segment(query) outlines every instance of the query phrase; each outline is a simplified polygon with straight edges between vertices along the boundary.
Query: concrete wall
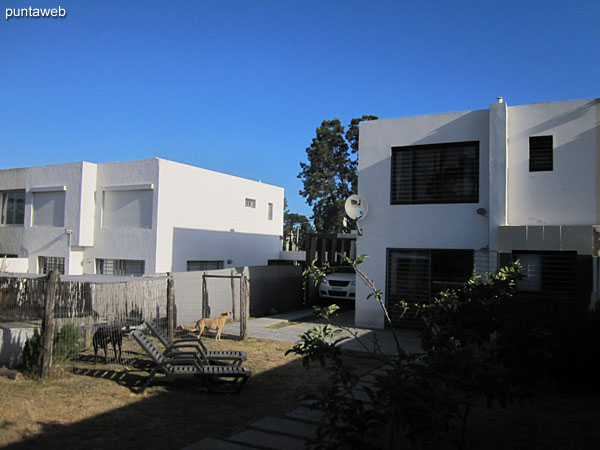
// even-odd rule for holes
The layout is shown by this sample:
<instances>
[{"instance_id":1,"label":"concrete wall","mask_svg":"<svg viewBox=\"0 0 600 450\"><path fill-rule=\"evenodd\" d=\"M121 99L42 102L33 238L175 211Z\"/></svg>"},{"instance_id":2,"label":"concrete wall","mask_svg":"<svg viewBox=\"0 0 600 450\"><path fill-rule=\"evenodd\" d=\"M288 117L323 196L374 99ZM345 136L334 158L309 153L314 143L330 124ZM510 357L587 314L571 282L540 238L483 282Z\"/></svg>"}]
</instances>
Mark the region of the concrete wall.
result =
<instances>
[{"instance_id":1,"label":"concrete wall","mask_svg":"<svg viewBox=\"0 0 600 450\"><path fill-rule=\"evenodd\" d=\"M156 158L138 161L105 163L98 165L85 162L7 170L0 171L0 190L25 189L26 195L24 226L0 226L0 252L29 258L28 268L32 272L37 271L37 256L65 257L65 269L71 274L95 273L95 259L144 260L146 273L186 270L186 260L222 260L225 267L266 264L269 259L278 259L283 231L283 212L284 192L283 188ZM141 226L133 226L117 221L106 221L103 217L105 196L118 196L142 189L151 193L151 200L141 203L148 220ZM64 227L32 226L32 189L65 191ZM245 208L245 198L256 200L256 208ZM273 203L273 218L268 218L268 204Z\"/></svg>"},{"instance_id":2,"label":"concrete wall","mask_svg":"<svg viewBox=\"0 0 600 450\"><path fill-rule=\"evenodd\" d=\"M242 267L202 272L173 272L178 325L189 326L202 317L202 278L205 273L211 275L245 275L249 281L249 316L254 317L264 316L270 308L275 308L279 312L289 311L302 307L303 299L301 266L256 266L254 267ZM237 319L238 307L233 308L231 296L232 290L231 281L227 279L207 278L207 285L211 308L211 316L216 317L222 313L234 310ZM238 302L240 293L238 281L233 287L233 294Z\"/></svg>"},{"instance_id":3,"label":"concrete wall","mask_svg":"<svg viewBox=\"0 0 600 450\"><path fill-rule=\"evenodd\" d=\"M359 193L369 201L369 214L361 223L363 234L357 240L357 252L370 255L362 268L385 292L386 248L461 249L475 249L476 265L493 267L500 246L505 253L515 249L577 250L579 254L596 254L595 248L600 246L591 226L600 222L600 99L554 103L547 103L510 107L503 103L494 104L487 110L365 122L361 124L359 160ZM395 146L466 141L480 141L480 195L478 204L424 205L390 205L391 148ZM553 171L529 173L529 136L553 135ZM364 301L368 292L364 286L357 286L357 324L376 327L383 326L383 317L377 303ZM475 214L478 208L486 209L484 215Z\"/></svg>"},{"instance_id":4,"label":"concrete wall","mask_svg":"<svg viewBox=\"0 0 600 450\"><path fill-rule=\"evenodd\" d=\"M290 311L301 308L303 304L303 287L302 266L264 266L262 267L249 267L250 291L250 316L257 317L267 315L269 310L273 308L280 313Z\"/></svg>"},{"instance_id":5,"label":"concrete wall","mask_svg":"<svg viewBox=\"0 0 600 450\"><path fill-rule=\"evenodd\" d=\"M542 103L508 108L507 191L508 206L507 223L511 225L590 225L599 223L599 184L600 145L598 136L600 123L600 99L553 103ZM529 136L553 135L553 171L529 172Z\"/></svg>"},{"instance_id":6,"label":"concrete wall","mask_svg":"<svg viewBox=\"0 0 600 450\"><path fill-rule=\"evenodd\" d=\"M386 248L413 248L470 249L478 250L488 245L488 219L476 213L478 208L489 209L489 174L488 170L489 152L489 110L363 122L360 129L359 180L358 193L366 198L369 206L369 214L359 222L363 232L357 241L357 253L370 255L361 268L375 281L378 288L385 290L386 275ZM391 147L479 140L479 157L480 171L479 202L466 204L414 205L390 205L391 170ZM370 327L382 327L384 318L376 301L365 301L369 291L359 283L357 287L356 320L358 325Z\"/></svg>"},{"instance_id":7,"label":"concrete wall","mask_svg":"<svg viewBox=\"0 0 600 450\"><path fill-rule=\"evenodd\" d=\"M0 272L11 273L27 273L29 266L29 258L0 258Z\"/></svg>"},{"instance_id":8,"label":"concrete wall","mask_svg":"<svg viewBox=\"0 0 600 450\"><path fill-rule=\"evenodd\" d=\"M98 165L96 185L94 236L94 247L85 250L85 273L95 273L95 259L112 259L145 260L145 273L156 273L155 261L156 253L156 231L158 195L157 191L158 173L158 159L154 158L139 161L125 162L114 162ZM152 186L153 194L152 228L148 229L121 227L110 228L102 226L102 210L103 194L106 190L115 189L131 189L135 188L146 189Z\"/></svg>"},{"instance_id":9,"label":"concrete wall","mask_svg":"<svg viewBox=\"0 0 600 450\"><path fill-rule=\"evenodd\" d=\"M14 253L21 257L29 257L29 270L35 272L37 268L37 256L65 257L65 265L69 266L70 246L76 246L83 242L88 242L90 238L89 228L90 218L82 218L81 204L83 188L82 182L84 170L87 178L93 178L96 165L79 162L67 164L53 165L0 171L0 190L9 189L26 189L24 226L0 226L0 253ZM64 220L63 226L39 226L34 224L32 213L32 200L34 191L48 192L65 191ZM85 188L85 194L89 197L91 183L87 182ZM80 264L73 269L81 273L82 269ZM70 237L64 230L72 230Z\"/></svg>"},{"instance_id":10,"label":"concrete wall","mask_svg":"<svg viewBox=\"0 0 600 450\"><path fill-rule=\"evenodd\" d=\"M268 260L278 258L281 245L280 237L283 233L283 212L284 192L283 188L160 159L157 230L157 272L168 271L185 271L187 260L223 260L223 267L238 267L246 265L266 265ZM256 208L245 207L245 198L256 199ZM273 220L268 220L268 203L274 204Z\"/></svg>"}]
</instances>

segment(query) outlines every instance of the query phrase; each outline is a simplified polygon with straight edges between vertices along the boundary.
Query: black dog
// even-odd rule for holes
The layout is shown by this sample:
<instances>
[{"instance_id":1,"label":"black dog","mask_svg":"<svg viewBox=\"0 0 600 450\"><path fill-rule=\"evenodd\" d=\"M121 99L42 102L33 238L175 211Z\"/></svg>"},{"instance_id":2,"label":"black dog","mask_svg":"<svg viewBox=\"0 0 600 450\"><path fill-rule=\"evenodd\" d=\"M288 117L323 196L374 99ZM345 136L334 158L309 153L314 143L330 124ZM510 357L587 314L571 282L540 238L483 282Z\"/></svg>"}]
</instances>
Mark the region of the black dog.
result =
<instances>
[{"instance_id":1,"label":"black dog","mask_svg":"<svg viewBox=\"0 0 600 450\"><path fill-rule=\"evenodd\" d=\"M97 362L97 353L99 348L104 349L105 357L105 362L108 363L107 352L108 343L111 343L113 347L115 355L115 358L118 362L121 358L121 353L123 336L122 329L117 326L104 326L97 329L93 336L93 344L95 357L94 362ZM117 346L119 351L117 357Z\"/></svg>"}]
</instances>

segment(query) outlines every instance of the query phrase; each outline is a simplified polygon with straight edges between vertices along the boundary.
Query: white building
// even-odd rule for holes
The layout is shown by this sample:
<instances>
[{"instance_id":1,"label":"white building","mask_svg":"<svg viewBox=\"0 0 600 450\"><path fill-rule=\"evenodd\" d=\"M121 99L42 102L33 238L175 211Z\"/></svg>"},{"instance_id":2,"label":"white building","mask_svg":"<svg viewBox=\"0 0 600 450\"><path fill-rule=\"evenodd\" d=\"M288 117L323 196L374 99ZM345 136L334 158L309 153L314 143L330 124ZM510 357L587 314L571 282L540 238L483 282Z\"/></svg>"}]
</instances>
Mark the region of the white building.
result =
<instances>
[{"instance_id":1,"label":"white building","mask_svg":"<svg viewBox=\"0 0 600 450\"><path fill-rule=\"evenodd\" d=\"M360 223L363 234L358 238L357 253L370 255L362 268L384 292L388 306L398 299L413 301L426 300L442 288L464 280L476 268L479 272L492 271L516 258L527 266L528 276L519 288L534 294L596 299L597 293L600 220L600 99L509 106L500 99L490 109L365 122L361 123L359 153L359 193L368 200L369 214ZM384 316L376 302L366 299L367 289L359 284L357 288L356 322L363 326L384 327Z\"/></svg>"},{"instance_id":2,"label":"white building","mask_svg":"<svg viewBox=\"0 0 600 450\"><path fill-rule=\"evenodd\" d=\"M6 270L44 273L55 267L67 274L91 274L95 273L139 275L175 271L196 270L267 264L269 260L279 259L283 226L283 188L161 159L156 158L138 161L97 164L82 162L4 170L0 170L0 257L6 256Z\"/></svg>"}]
</instances>

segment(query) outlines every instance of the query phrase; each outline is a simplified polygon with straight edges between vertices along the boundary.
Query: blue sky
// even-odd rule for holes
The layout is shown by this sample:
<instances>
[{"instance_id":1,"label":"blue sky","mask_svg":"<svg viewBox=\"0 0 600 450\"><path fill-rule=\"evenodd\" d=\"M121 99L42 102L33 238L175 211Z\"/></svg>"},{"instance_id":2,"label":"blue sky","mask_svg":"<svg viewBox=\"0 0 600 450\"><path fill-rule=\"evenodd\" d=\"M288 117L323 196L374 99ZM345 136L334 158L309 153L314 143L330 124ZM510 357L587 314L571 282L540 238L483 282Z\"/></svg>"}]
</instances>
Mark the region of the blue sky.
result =
<instances>
[{"instance_id":1,"label":"blue sky","mask_svg":"<svg viewBox=\"0 0 600 450\"><path fill-rule=\"evenodd\" d=\"M486 108L501 95L509 105L598 97L600 68L600 1L417 1L184 0L64 0L46 1L0 0L0 169L86 160L91 162L120 161L160 157L282 186L292 212L312 214L300 195L299 162L306 159L305 151L322 119L340 118L345 125L355 116L374 114L384 118ZM5 19L6 8L60 7L67 11L66 19Z\"/></svg>"}]
</instances>

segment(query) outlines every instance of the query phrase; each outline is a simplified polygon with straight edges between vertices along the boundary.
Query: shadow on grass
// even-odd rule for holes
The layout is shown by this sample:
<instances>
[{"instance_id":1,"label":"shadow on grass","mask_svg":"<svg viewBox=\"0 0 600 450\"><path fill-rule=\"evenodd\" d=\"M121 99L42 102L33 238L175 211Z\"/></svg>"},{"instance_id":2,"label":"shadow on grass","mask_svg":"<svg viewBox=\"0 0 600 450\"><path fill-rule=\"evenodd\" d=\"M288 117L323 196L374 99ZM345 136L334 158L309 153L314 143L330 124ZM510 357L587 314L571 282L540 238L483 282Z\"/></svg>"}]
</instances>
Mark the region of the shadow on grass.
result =
<instances>
[{"instance_id":1,"label":"shadow on grass","mask_svg":"<svg viewBox=\"0 0 600 450\"><path fill-rule=\"evenodd\" d=\"M132 365L125 367L111 366L95 367L83 357L73 369L73 397L82 409L90 402L107 402L116 396L122 404L109 411L69 424L58 423L51 410L47 411L48 419L35 423L36 434L4 447L11 450L31 448L58 449L104 449L108 448L149 449L180 449L206 437L225 437L247 428L249 424L262 417L283 414L299 406L304 395L317 389L319 385L327 382L327 372L317 368L303 369L300 359L282 358L283 364L261 371L257 364L263 364L250 354L259 351L246 349L250 355L246 365L251 366L254 374L239 394L214 394L205 389L202 384L193 381L169 382L158 379L142 394L134 394L133 390L143 382L148 374L149 364L142 360L127 359ZM273 355L281 355L290 345L278 342L279 347ZM89 395L80 391L91 385L95 391ZM99 383L81 380L79 376L97 379ZM257 348L262 345L257 341Z\"/></svg>"}]
</instances>

